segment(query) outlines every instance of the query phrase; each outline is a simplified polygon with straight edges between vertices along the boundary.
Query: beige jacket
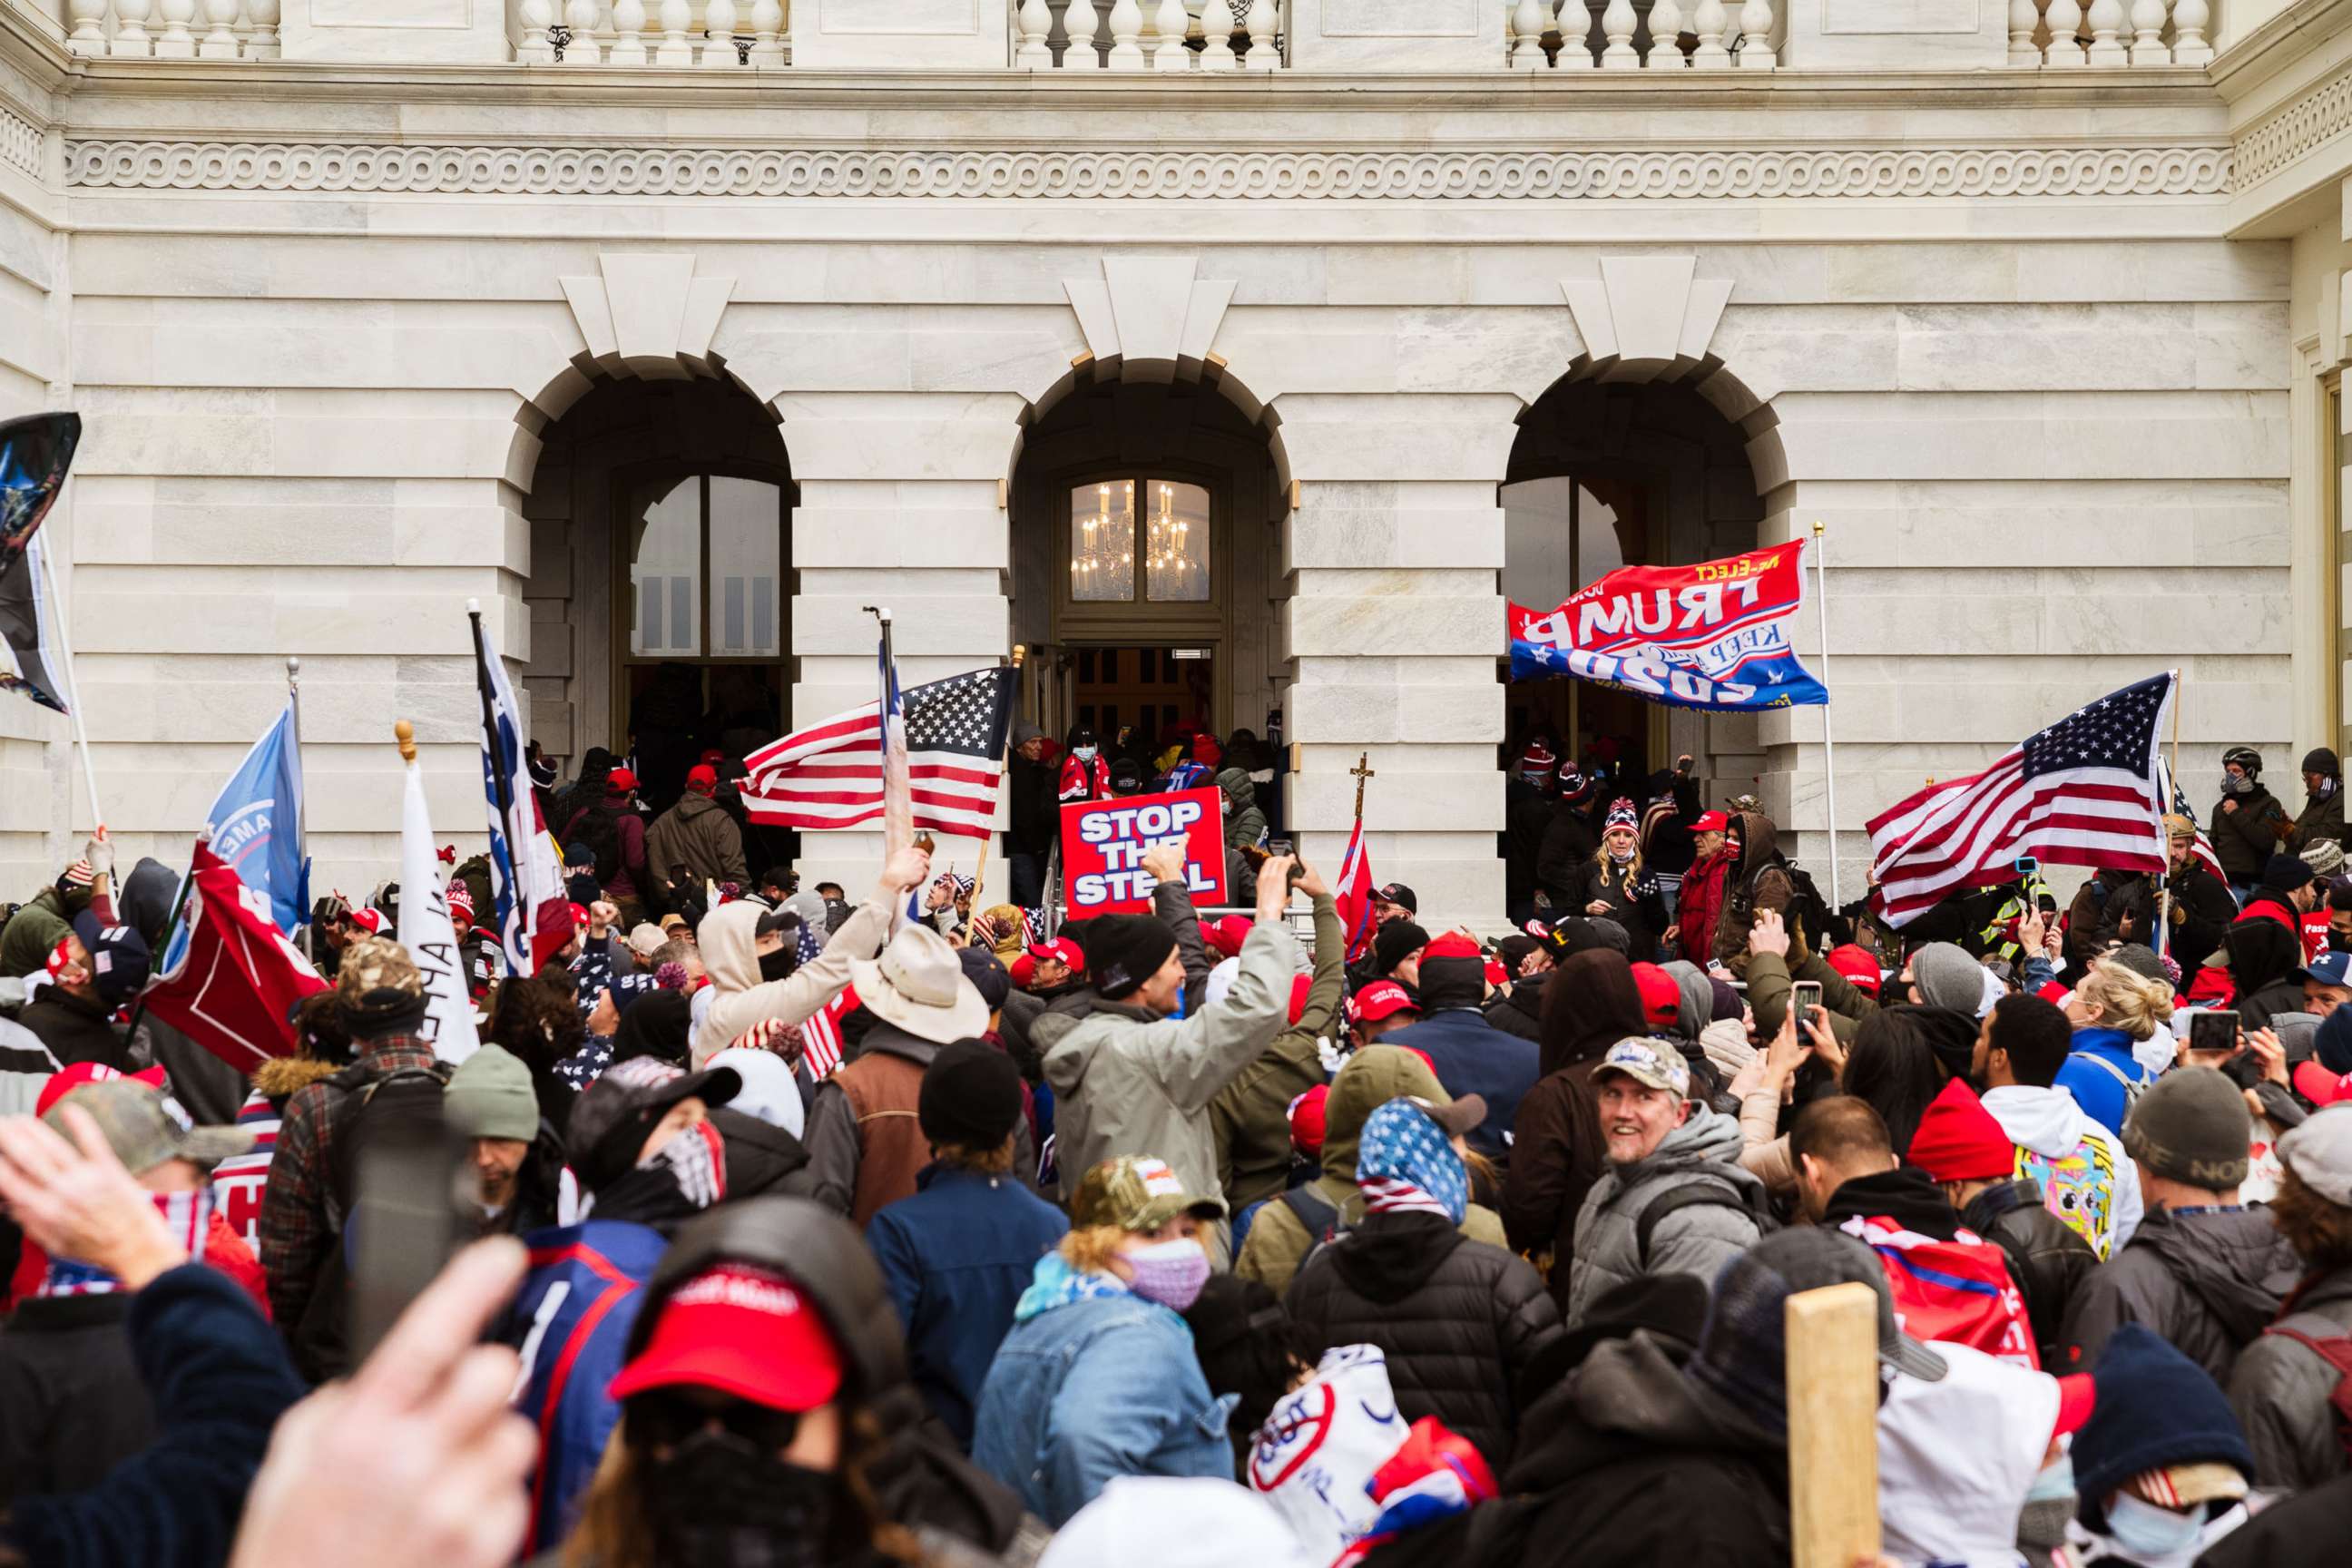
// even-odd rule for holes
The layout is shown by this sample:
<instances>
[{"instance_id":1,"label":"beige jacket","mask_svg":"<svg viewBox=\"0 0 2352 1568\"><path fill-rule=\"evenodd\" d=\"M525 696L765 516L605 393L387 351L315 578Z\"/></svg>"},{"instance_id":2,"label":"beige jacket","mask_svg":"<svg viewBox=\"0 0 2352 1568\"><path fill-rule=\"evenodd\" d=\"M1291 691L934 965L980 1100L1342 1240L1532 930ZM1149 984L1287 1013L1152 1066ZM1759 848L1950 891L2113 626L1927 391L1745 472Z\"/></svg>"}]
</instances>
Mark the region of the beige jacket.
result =
<instances>
[{"instance_id":1,"label":"beige jacket","mask_svg":"<svg viewBox=\"0 0 2352 1568\"><path fill-rule=\"evenodd\" d=\"M892 910L886 901L871 900L860 906L832 937L820 955L780 981L761 982L755 946L756 926L764 908L749 900L725 904L706 917L696 934L715 995L692 1040L692 1061L698 1070L754 1024L771 1019L795 1026L813 1016L849 983L851 961L874 959L887 938Z\"/></svg>"}]
</instances>

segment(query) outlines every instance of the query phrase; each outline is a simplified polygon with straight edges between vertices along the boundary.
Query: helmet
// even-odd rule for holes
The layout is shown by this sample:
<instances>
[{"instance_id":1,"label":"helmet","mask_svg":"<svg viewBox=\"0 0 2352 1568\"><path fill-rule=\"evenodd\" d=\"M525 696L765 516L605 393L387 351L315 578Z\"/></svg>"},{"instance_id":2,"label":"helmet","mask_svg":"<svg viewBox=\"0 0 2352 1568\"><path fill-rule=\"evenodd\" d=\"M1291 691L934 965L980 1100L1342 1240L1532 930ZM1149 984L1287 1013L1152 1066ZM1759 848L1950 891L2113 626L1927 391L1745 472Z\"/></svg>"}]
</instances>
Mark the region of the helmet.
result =
<instances>
[{"instance_id":1,"label":"helmet","mask_svg":"<svg viewBox=\"0 0 2352 1568\"><path fill-rule=\"evenodd\" d=\"M2250 776L2259 776L2263 764L2260 753L2249 747L2240 746L2231 748L2223 753L2221 761L2225 768L2233 764L2242 767Z\"/></svg>"}]
</instances>

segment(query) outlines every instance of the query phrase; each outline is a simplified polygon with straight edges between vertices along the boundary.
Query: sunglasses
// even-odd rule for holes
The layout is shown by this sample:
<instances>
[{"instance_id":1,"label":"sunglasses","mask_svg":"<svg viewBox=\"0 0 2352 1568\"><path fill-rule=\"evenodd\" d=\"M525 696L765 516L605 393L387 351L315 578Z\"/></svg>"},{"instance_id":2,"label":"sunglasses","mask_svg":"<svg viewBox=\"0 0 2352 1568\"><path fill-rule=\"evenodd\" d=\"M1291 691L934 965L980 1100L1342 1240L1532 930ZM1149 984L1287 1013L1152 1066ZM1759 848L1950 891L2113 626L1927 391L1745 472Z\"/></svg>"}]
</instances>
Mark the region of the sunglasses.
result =
<instances>
[{"instance_id":1,"label":"sunglasses","mask_svg":"<svg viewBox=\"0 0 2352 1568\"><path fill-rule=\"evenodd\" d=\"M625 1409L630 1441L650 1447L674 1447L714 1426L765 1452L775 1452L790 1447L796 1437L803 1413L780 1410L731 1397L716 1404L678 1392L654 1389L627 1400Z\"/></svg>"}]
</instances>

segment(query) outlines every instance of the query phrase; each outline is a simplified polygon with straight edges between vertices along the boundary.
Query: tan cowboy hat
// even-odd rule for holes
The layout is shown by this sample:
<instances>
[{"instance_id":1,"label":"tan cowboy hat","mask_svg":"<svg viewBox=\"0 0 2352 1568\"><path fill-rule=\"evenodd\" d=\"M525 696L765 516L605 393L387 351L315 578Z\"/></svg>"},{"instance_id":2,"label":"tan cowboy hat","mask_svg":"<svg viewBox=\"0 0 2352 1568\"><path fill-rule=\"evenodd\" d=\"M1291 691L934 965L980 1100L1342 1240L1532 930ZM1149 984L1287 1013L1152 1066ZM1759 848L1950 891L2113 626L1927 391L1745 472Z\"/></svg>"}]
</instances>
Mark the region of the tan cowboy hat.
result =
<instances>
[{"instance_id":1,"label":"tan cowboy hat","mask_svg":"<svg viewBox=\"0 0 2352 1568\"><path fill-rule=\"evenodd\" d=\"M920 1038L941 1044L980 1037L988 1027L991 1009L965 974L954 950L933 928L909 923L894 937L876 961L852 961L852 982L861 1006L883 1021Z\"/></svg>"}]
</instances>

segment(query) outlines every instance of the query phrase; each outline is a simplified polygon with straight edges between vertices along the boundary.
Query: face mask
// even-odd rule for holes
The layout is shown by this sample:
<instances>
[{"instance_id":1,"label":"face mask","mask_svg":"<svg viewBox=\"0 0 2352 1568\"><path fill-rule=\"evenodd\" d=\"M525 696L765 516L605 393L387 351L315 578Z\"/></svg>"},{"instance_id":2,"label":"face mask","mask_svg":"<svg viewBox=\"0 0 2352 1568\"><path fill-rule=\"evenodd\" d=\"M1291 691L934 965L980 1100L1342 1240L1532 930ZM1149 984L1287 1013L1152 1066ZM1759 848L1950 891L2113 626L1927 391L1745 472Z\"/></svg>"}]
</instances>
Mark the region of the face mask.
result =
<instances>
[{"instance_id":1,"label":"face mask","mask_svg":"<svg viewBox=\"0 0 2352 1568\"><path fill-rule=\"evenodd\" d=\"M1073 749L1073 756L1082 763L1092 763L1097 755L1097 749L1093 746L1081 746Z\"/></svg>"},{"instance_id":2,"label":"face mask","mask_svg":"<svg viewBox=\"0 0 2352 1568\"><path fill-rule=\"evenodd\" d=\"M759 955L759 968L763 982L782 980L789 976L796 966L796 955L789 946Z\"/></svg>"},{"instance_id":3,"label":"face mask","mask_svg":"<svg viewBox=\"0 0 2352 1568\"><path fill-rule=\"evenodd\" d=\"M1193 1240L1181 1238L1127 1252L1124 1258L1134 1273L1129 1286L1134 1294L1180 1312L1188 1310L1200 1296L1211 1272L1207 1253Z\"/></svg>"},{"instance_id":4,"label":"face mask","mask_svg":"<svg viewBox=\"0 0 2352 1568\"><path fill-rule=\"evenodd\" d=\"M666 1458L648 1464L642 1493L655 1539L656 1562L698 1568L807 1568L839 1560L831 1539L840 1494L837 1477L784 1461L735 1433L704 1428L678 1443Z\"/></svg>"},{"instance_id":5,"label":"face mask","mask_svg":"<svg viewBox=\"0 0 2352 1568\"><path fill-rule=\"evenodd\" d=\"M2038 1472L2027 1493L2025 1500L2029 1504L2063 1500L2071 1504L2076 1496L2071 1454L2067 1454L2050 1463Z\"/></svg>"},{"instance_id":6,"label":"face mask","mask_svg":"<svg viewBox=\"0 0 2352 1568\"><path fill-rule=\"evenodd\" d=\"M2336 781L2333 779L2323 779L2317 789L2314 792L2315 797L2324 799L2332 796L2336 792Z\"/></svg>"},{"instance_id":7,"label":"face mask","mask_svg":"<svg viewBox=\"0 0 2352 1568\"><path fill-rule=\"evenodd\" d=\"M2222 792L2229 795L2242 795L2251 793L2254 785L2254 780L2250 776L2224 773L2222 783Z\"/></svg>"},{"instance_id":8,"label":"face mask","mask_svg":"<svg viewBox=\"0 0 2352 1568\"><path fill-rule=\"evenodd\" d=\"M1629 863L1634 852L1632 846L1622 847L1610 846L1607 852L1610 858L1613 863L1621 865Z\"/></svg>"},{"instance_id":9,"label":"face mask","mask_svg":"<svg viewBox=\"0 0 2352 1568\"><path fill-rule=\"evenodd\" d=\"M2203 1531L2202 1510L2185 1514L2160 1507L2126 1493L2110 1498L2107 1507L2107 1535L2143 1568L2166 1568L2170 1563L2189 1561L2200 1543Z\"/></svg>"}]
</instances>

